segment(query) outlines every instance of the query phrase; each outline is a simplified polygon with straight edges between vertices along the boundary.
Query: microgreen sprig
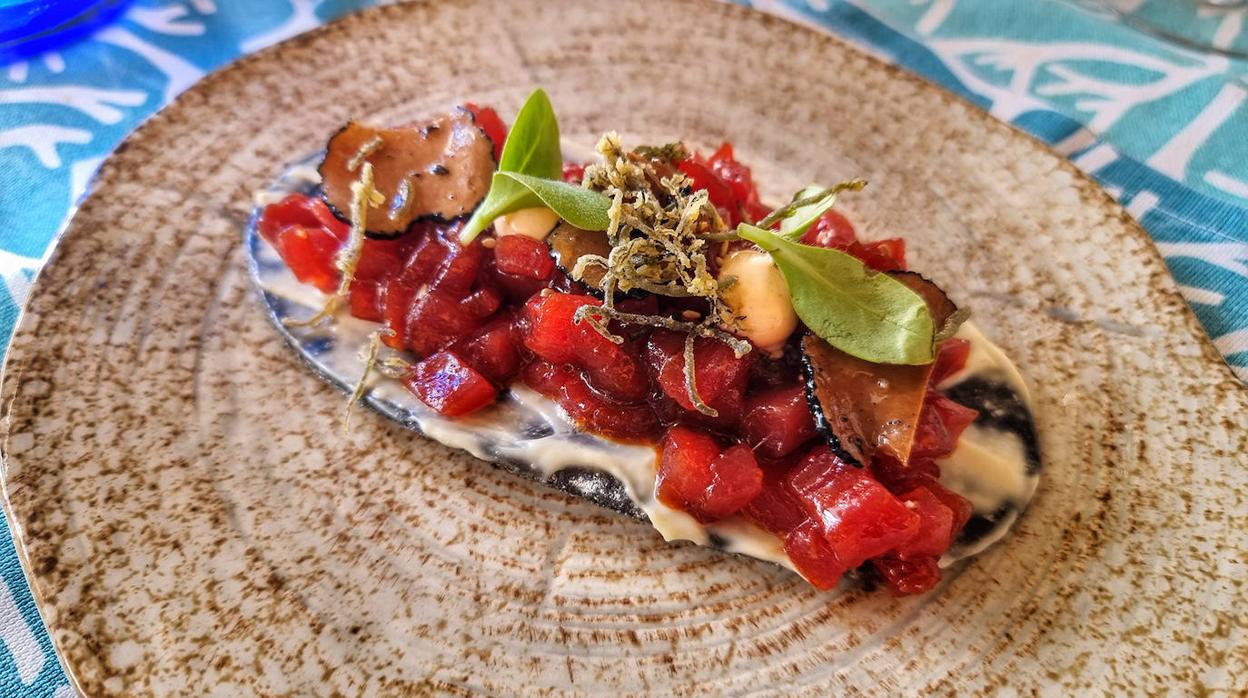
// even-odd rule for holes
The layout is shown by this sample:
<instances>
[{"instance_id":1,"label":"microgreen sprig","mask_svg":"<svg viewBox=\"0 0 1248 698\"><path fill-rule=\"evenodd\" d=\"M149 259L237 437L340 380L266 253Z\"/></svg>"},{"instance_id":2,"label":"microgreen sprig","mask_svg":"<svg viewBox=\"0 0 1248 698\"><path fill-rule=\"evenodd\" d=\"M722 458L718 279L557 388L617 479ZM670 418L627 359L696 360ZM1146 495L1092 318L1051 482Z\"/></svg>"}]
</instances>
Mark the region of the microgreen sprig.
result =
<instances>
[{"instance_id":1,"label":"microgreen sprig","mask_svg":"<svg viewBox=\"0 0 1248 698\"><path fill-rule=\"evenodd\" d=\"M584 229L603 230L607 223L606 211L611 202L602 194L563 182L561 176L563 162L558 123L548 96L542 89L536 89L531 93L518 113L500 155L498 171L494 173L486 198L476 209L460 234L460 242L467 245L500 216L522 209L543 206L551 208L563 219Z\"/></svg>"}]
</instances>

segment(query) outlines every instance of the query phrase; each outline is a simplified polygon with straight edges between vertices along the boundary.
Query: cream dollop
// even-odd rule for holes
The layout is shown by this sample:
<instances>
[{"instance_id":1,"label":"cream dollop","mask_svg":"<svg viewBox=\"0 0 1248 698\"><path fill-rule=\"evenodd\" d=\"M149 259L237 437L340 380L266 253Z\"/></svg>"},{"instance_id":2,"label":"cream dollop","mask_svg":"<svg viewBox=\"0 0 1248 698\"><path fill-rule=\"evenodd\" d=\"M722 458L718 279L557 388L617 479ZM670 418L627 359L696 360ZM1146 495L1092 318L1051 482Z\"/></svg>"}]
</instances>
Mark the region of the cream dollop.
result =
<instances>
[{"instance_id":1,"label":"cream dollop","mask_svg":"<svg viewBox=\"0 0 1248 698\"><path fill-rule=\"evenodd\" d=\"M775 353L783 346L798 324L798 318L792 304L787 282L768 254L755 250L740 250L730 254L722 263L718 278L722 281L728 277L734 277L737 281L722 292L723 300L735 315L740 318L737 331L764 352Z\"/></svg>"},{"instance_id":2,"label":"cream dollop","mask_svg":"<svg viewBox=\"0 0 1248 698\"><path fill-rule=\"evenodd\" d=\"M548 207L534 207L518 210L499 217L494 221L495 234L499 237L510 235L520 235L537 240L544 240L549 233L553 230L559 219L558 215Z\"/></svg>"}]
</instances>

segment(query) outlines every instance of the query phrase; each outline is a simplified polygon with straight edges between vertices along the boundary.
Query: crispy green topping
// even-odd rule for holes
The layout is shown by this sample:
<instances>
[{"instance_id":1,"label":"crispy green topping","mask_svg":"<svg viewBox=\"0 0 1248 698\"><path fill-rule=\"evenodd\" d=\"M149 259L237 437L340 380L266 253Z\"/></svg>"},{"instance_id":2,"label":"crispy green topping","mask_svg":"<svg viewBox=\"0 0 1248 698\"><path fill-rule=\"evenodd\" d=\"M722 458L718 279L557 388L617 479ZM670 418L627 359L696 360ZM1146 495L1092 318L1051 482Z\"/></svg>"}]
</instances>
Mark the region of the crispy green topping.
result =
<instances>
[{"instance_id":1,"label":"crispy green topping","mask_svg":"<svg viewBox=\"0 0 1248 698\"><path fill-rule=\"evenodd\" d=\"M750 344L720 328L734 329L739 323L722 298L721 285L709 271L709 256L714 253L712 236L724 233L727 229L705 191L691 191L691 181L680 172L655 167L657 163L677 161L688 156L684 145L677 143L625 152L618 134L606 133L596 146L602 160L587 167L582 186L604 193L611 199L606 232L611 248L610 256L586 255L580 258L570 273L575 280L583 281L590 266L603 269L599 287L605 298L603 307L587 306L578 311L577 321L586 321L603 336L617 343L623 340L609 331L608 320L688 332L685 367L690 402L701 412L715 417L716 411L700 399L694 379L693 340L697 337L712 337L730 345L738 357L750 351ZM661 296L704 299L709 309L698 323L675 320L664 316L621 313L614 308L614 295L636 289Z\"/></svg>"},{"instance_id":2,"label":"crispy green topping","mask_svg":"<svg viewBox=\"0 0 1248 698\"><path fill-rule=\"evenodd\" d=\"M687 147L682 142L675 142L657 146L639 145L632 152L649 159L669 163L678 163L688 158L689 154Z\"/></svg>"},{"instance_id":3,"label":"crispy green topping","mask_svg":"<svg viewBox=\"0 0 1248 698\"><path fill-rule=\"evenodd\" d=\"M946 319L942 326L937 329L934 339L934 343L938 345L940 343L955 336L962 324L969 320L972 312L967 308L961 307L956 310Z\"/></svg>"},{"instance_id":4,"label":"crispy green topping","mask_svg":"<svg viewBox=\"0 0 1248 698\"><path fill-rule=\"evenodd\" d=\"M717 231L723 226L705 191L688 192L689 179L678 172L659 179L649 162L632 160L622 149L618 135L609 132L597 145L603 161L586 168L585 185L611 196L610 223L606 231L613 250L608 258L591 257L576 266L583 272L586 265L596 264L605 268L600 290L625 292L636 289L673 297L698 297L706 299L711 306L710 318L731 326L735 323L720 299L716 282L708 268L709 245L702 235ZM659 192L650 183L658 180ZM612 299L612 293L607 293L608 304Z\"/></svg>"},{"instance_id":5,"label":"crispy green topping","mask_svg":"<svg viewBox=\"0 0 1248 698\"><path fill-rule=\"evenodd\" d=\"M347 242L335 257L335 265L342 274L337 292L338 297L346 297L355 274L363 247L365 236L367 212L370 206L381 206L386 198L374 186L372 164L365 162L362 167L360 179L351 184L352 200L350 212L351 228Z\"/></svg>"}]
</instances>

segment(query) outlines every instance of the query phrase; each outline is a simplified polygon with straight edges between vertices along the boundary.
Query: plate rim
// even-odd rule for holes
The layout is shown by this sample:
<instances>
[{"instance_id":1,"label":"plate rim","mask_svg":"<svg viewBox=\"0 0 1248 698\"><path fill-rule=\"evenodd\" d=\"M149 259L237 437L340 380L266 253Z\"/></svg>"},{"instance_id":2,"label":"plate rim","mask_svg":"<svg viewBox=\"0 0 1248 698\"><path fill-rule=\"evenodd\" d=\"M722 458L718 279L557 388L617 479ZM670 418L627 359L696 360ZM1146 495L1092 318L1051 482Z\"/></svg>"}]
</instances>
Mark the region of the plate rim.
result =
<instances>
[{"instance_id":1,"label":"plate rim","mask_svg":"<svg viewBox=\"0 0 1248 698\"><path fill-rule=\"evenodd\" d=\"M1183 325L1200 350L1200 356L1188 360L1202 362L1204 373L1216 372L1222 383L1230 383L1243 394L1248 394L1248 386L1234 374L1180 291L1152 237L1098 182L1043 141L1010 122L1000 120L972 100L869 51L845 37L783 16L724 0L664 0L719 13L735 23L756 21L786 28L835 45L840 52L851 54L888 74L889 81L906 83L947 103L962 104L977 131L990 134L994 128L1013 141L1022 142L1070 176L1069 187L1079 195L1079 205L1111 214L1145 249L1142 269L1164 272L1160 281L1155 274L1146 287L1150 297L1178 300ZM31 333L29 305L45 284L45 270L57 263L74 235L82 206L97 195L100 187L112 174L112 169L134 142L172 119L171 115L197 95L217 90L219 82L274 61L274 57L341 32L358 22L389 13L422 13L441 6L440 0L407 0L360 9L240 57L208 73L138 123L100 163L49 243L46 259L31 280L27 296L19 310L0 371L0 394L22 374L13 374L14 361L13 342L20 334ZM11 500L7 443L11 421L10 405L0 405L0 502L25 579L56 658L71 685L80 695L84 693L73 662L58 640L54 624L50 623L39 578L34 574L22 527Z\"/></svg>"}]
</instances>

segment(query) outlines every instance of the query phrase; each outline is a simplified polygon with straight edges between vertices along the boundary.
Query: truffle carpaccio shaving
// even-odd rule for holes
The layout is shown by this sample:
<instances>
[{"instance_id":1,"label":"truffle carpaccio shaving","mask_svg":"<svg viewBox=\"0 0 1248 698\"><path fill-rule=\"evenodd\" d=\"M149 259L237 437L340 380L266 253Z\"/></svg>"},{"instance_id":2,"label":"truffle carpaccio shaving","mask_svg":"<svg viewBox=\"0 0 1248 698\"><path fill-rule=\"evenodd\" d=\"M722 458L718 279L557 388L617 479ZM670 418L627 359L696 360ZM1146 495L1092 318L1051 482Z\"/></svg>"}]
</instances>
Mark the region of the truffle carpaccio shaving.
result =
<instances>
[{"instance_id":1,"label":"truffle carpaccio shaving","mask_svg":"<svg viewBox=\"0 0 1248 698\"><path fill-rule=\"evenodd\" d=\"M465 109L458 109L446 115L395 128L380 128L353 121L330 138L320 170L325 201L338 212L346 215L351 199L351 183L358 178L360 163L372 163L376 188L385 196L385 203L371 207L367 213L368 230L375 235L396 236L405 232L414 220L424 217L452 220L470 213L487 193L495 166L493 143L476 124L472 113Z\"/></svg>"}]
</instances>

